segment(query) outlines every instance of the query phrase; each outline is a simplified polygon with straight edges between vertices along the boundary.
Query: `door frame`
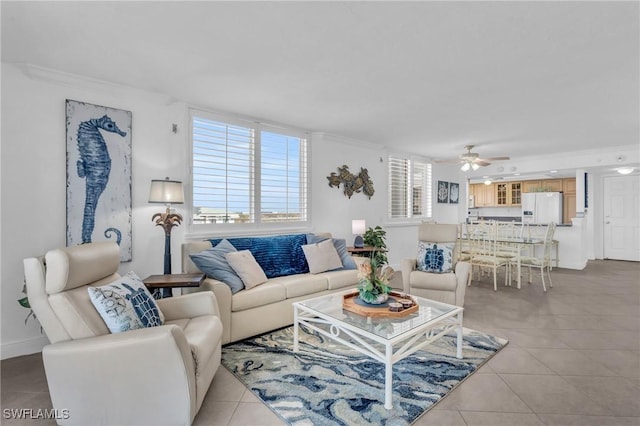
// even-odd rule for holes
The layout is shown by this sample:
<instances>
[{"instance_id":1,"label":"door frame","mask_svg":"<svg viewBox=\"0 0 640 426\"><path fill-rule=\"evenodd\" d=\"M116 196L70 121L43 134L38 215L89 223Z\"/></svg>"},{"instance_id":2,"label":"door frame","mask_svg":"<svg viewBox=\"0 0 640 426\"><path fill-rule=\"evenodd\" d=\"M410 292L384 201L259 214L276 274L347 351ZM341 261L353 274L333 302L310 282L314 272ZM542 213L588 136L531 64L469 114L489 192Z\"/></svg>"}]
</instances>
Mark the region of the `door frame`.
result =
<instances>
[{"instance_id":1,"label":"door frame","mask_svg":"<svg viewBox=\"0 0 640 426\"><path fill-rule=\"evenodd\" d=\"M595 218L595 223L600 230L595 234L599 236L597 245L599 254L598 259L605 259L605 240L606 227L605 223L606 219L605 214L607 207L606 203L608 202L605 192L605 182L607 178L617 178L622 179L626 178L630 179L633 178L638 179L639 177L637 171L629 175L623 175L616 173L608 173L600 176L600 183L599 187L600 191L599 197L601 208L598 209L599 217Z\"/></svg>"}]
</instances>

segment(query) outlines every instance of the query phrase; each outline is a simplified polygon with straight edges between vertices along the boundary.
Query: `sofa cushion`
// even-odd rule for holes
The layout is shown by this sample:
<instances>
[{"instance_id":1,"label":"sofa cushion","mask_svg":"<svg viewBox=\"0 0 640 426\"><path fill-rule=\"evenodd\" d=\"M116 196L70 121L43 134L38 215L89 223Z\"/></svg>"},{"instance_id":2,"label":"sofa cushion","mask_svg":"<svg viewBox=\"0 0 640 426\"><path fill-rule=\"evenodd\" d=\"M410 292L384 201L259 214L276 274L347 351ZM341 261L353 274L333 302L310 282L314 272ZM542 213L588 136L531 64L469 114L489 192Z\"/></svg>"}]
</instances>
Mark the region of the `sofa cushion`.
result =
<instances>
[{"instance_id":1,"label":"sofa cushion","mask_svg":"<svg viewBox=\"0 0 640 426\"><path fill-rule=\"evenodd\" d=\"M240 250L242 251L231 252L226 254L225 257L229 264L240 278L242 279L245 289L250 289L267 281L267 278L263 271L249 250Z\"/></svg>"},{"instance_id":2,"label":"sofa cushion","mask_svg":"<svg viewBox=\"0 0 640 426\"><path fill-rule=\"evenodd\" d=\"M225 255L228 253L237 251L235 247L227 240L218 240L214 247L189 256L199 269L208 276L212 278L223 282L230 287L232 293L236 293L244 288L243 282L226 260Z\"/></svg>"},{"instance_id":3,"label":"sofa cushion","mask_svg":"<svg viewBox=\"0 0 640 426\"><path fill-rule=\"evenodd\" d=\"M412 288L416 288L434 290L439 290L454 291L457 287L457 280L456 276L453 272L440 274L434 273L427 273L420 271L414 271L410 273L409 281Z\"/></svg>"},{"instance_id":4,"label":"sofa cushion","mask_svg":"<svg viewBox=\"0 0 640 426\"><path fill-rule=\"evenodd\" d=\"M290 235L282 235L263 237L247 237L229 238L228 241L238 250L249 250L263 270L265 274L268 278L305 273L309 272L308 266L301 246L307 243L305 234L292 234ZM211 243L216 244L221 240L212 238Z\"/></svg>"},{"instance_id":5,"label":"sofa cushion","mask_svg":"<svg viewBox=\"0 0 640 426\"><path fill-rule=\"evenodd\" d=\"M331 239L336 250L339 256L342 263L342 269L357 269L357 266L352 257L348 252L345 239L333 239L328 236L324 235L310 234L306 234L307 244L313 244L321 242L328 239Z\"/></svg>"},{"instance_id":6,"label":"sofa cushion","mask_svg":"<svg viewBox=\"0 0 640 426\"><path fill-rule=\"evenodd\" d=\"M314 274L343 267L341 260L331 240L327 240L314 244L303 245L302 248L306 258L311 273Z\"/></svg>"},{"instance_id":7,"label":"sofa cushion","mask_svg":"<svg viewBox=\"0 0 640 426\"><path fill-rule=\"evenodd\" d=\"M315 275L310 273L308 274L300 274L296 275L279 277L271 279L270 282L277 283L285 288L286 299L290 299L302 296L312 295L315 293L326 291L328 283L326 277L322 274Z\"/></svg>"},{"instance_id":8,"label":"sofa cushion","mask_svg":"<svg viewBox=\"0 0 640 426\"><path fill-rule=\"evenodd\" d=\"M251 289L242 291L232 296L231 309L233 312L245 310L281 301L286 299L286 291L284 286L272 280L270 280L265 283ZM261 319L256 318L256 322Z\"/></svg>"},{"instance_id":9,"label":"sofa cushion","mask_svg":"<svg viewBox=\"0 0 640 426\"><path fill-rule=\"evenodd\" d=\"M435 273L447 273L452 271L453 265L453 254L455 243L435 242L418 241L417 269L421 271Z\"/></svg>"},{"instance_id":10,"label":"sofa cushion","mask_svg":"<svg viewBox=\"0 0 640 426\"><path fill-rule=\"evenodd\" d=\"M152 296L138 276L130 271L126 276L119 278L111 283L100 287L88 287L89 298L111 332L116 333L148 327L158 326L164 324L164 318Z\"/></svg>"},{"instance_id":11,"label":"sofa cushion","mask_svg":"<svg viewBox=\"0 0 640 426\"><path fill-rule=\"evenodd\" d=\"M357 270L350 270L337 270L325 272L317 275L326 278L327 282L327 290L334 290L351 287L355 288L358 283L357 273L358 274Z\"/></svg>"}]
</instances>

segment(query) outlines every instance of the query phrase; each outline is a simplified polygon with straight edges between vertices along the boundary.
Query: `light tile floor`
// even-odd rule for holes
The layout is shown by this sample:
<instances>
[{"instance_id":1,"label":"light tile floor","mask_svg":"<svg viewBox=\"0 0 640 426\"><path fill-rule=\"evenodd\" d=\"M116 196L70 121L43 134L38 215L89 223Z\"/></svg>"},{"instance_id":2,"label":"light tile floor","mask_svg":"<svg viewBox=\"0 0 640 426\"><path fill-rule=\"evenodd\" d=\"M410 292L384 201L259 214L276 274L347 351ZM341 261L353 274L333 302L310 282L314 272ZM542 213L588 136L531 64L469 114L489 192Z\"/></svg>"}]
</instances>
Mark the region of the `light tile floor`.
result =
<instances>
[{"instance_id":1,"label":"light tile floor","mask_svg":"<svg viewBox=\"0 0 640 426\"><path fill-rule=\"evenodd\" d=\"M439 425L506 425L573 425L588 426L640 425L640 263L613 261L591 261L584 271L556 269L552 272L554 287L544 294L536 275L533 284L524 283L521 290L511 287L499 287L497 293L492 290L492 280L486 277L476 281L467 289L464 318L465 326L509 339L509 345L416 422L416 426ZM194 425L283 425L282 421L264 405L224 368L220 368L195 420ZM40 354L36 354L2 361L2 408L51 408ZM1 419L2 425L27 424L42 425L53 424L40 420L30 422Z\"/></svg>"}]
</instances>

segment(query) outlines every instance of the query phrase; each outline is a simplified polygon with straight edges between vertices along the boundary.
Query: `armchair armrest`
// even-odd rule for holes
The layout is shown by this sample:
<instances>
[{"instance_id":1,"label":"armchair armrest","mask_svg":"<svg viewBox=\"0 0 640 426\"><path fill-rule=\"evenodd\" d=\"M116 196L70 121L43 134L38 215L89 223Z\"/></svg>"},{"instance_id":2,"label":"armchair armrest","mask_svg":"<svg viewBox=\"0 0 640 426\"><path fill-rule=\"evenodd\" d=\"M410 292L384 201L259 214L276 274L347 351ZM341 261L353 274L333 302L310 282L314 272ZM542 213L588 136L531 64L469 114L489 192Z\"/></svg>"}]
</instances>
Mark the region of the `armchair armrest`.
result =
<instances>
[{"instance_id":1,"label":"armchair armrest","mask_svg":"<svg viewBox=\"0 0 640 426\"><path fill-rule=\"evenodd\" d=\"M200 288L204 291L212 291L216 298L219 311L219 317L223 325L223 330L222 345L231 342L231 329L232 293L228 285L220 281L207 277L202 283Z\"/></svg>"},{"instance_id":2,"label":"armchair armrest","mask_svg":"<svg viewBox=\"0 0 640 426\"><path fill-rule=\"evenodd\" d=\"M406 293L411 293L410 288L410 283L409 278L412 271L415 270L417 263L416 259L402 259L400 264L401 268L401 272L403 287L403 291Z\"/></svg>"},{"instance_id":3,"label":"armchair armrest","mask_svg":"<svg viewBox=\"0 0 640 426\"><path fill-rule=\"evenodd\" d=\"M456 291L456 306L463 306L467 286L470 285L471 269L471 264L468 262L457 262L455 268L455 273L457 282Z\"/></svg>"},{"instance_id":4,"label":"armchair armrest","mask_svg":"<svg viewBox=\"0 0 640 426\"><path fill-rule=\"evenodd\" d=\"M43 348L43 359L53 407L68 409L69 419L60 423L79 424L190 424L195 413L196 393L194 362L189 346L181 329L174 324L57 343Z\"/></svg>"},{"instance_id":5,"label":"armchair armrest","mask_svg":"<svg viewBox=\"0 0 640 426\"><path fill-rule=\"evenodd\" d=\"M167 321L186 318L194 318L199 316L210 315L219 316L219 307L215 295L210 291L203 291L175 297L161 299L156 301L160 309L164 315Z\"/></svg>"},{"instance_id":6,"label":"armchair armrest","mask_svg":"<svg viewBox=\"0 0 640 426\"><path fill-rule=\"evenodd\" d=\"M469 284L468 280L471 272L471 264L468 262L461 261L463 262L457 262L455 268L455 274L459 285L464 284L465 286Z\"/></svg>"}]
</instances>

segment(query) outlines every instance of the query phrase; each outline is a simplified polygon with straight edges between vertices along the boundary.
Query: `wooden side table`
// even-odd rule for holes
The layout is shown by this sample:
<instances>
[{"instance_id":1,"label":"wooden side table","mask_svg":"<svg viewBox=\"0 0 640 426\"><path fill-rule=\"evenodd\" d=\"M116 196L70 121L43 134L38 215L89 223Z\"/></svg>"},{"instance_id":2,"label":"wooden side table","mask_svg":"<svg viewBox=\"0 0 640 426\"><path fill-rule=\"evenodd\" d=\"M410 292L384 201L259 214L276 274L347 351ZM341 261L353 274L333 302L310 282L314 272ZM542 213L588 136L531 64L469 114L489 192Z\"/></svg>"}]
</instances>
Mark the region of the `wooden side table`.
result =
<instances>
[{"instance_id":1,"label":"wooden side table","mask_svg":"<svg viewBox=\"0 0 640 426\"><path fill-rule=\"evenodd\" d=\"M357 248L350 246L351 247L347 247L347 251L352 254L358 256L363 256L370 257L373 252L377 251L381 251L381 249L371 246L365 246L361 248Z\"/></svg>"},{"instance_id":2,"label":"wooden side table","mask_svg":"<svg viewBox=\"0 0 640 426\"><path fill-rule=\"evenodd\" d=\"M143 282L149 290L164 288L196 287L200 286L206 275L200 273L190 274L174 274L152 275L144 279Z\"/></svg>"}]
</instances>

